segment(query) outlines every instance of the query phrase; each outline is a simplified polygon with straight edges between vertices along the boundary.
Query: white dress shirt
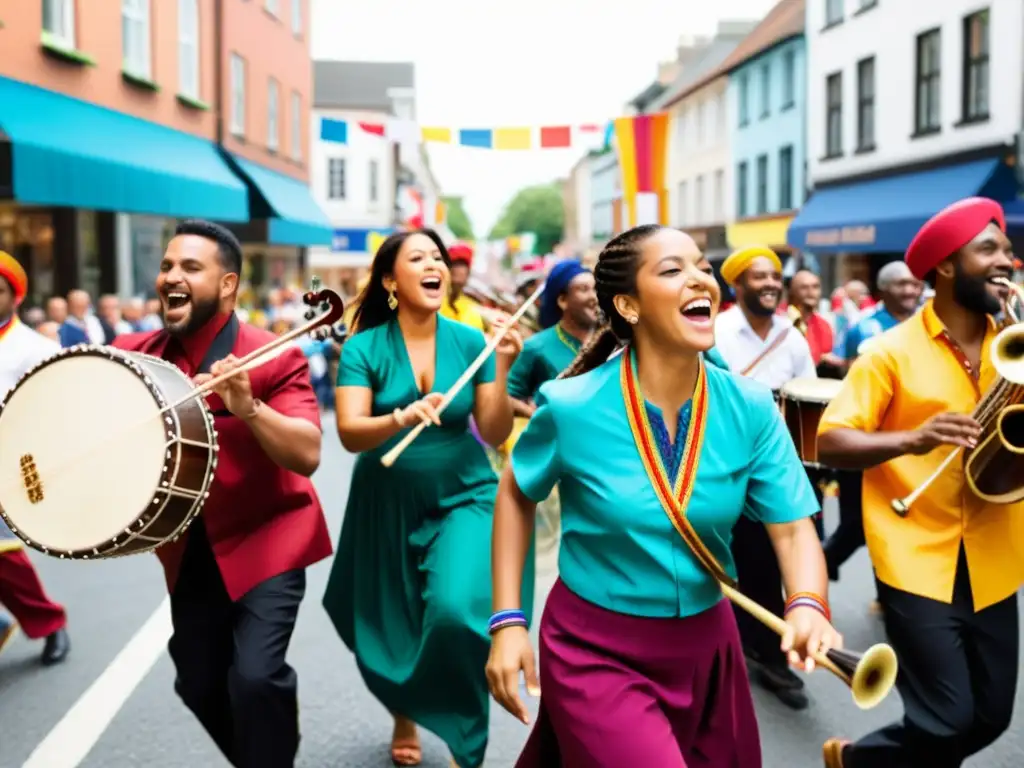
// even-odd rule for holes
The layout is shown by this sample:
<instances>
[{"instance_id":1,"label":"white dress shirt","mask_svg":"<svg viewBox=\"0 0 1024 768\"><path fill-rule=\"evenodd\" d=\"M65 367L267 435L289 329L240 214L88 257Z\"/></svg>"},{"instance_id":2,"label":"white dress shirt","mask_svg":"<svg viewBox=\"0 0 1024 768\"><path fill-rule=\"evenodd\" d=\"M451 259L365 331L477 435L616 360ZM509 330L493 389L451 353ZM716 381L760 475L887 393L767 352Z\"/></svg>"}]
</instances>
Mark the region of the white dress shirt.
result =
<instances>
[{"instance_id":1,"label":"white dress shirt","mask_svg":"<svg viewBox=\"0 0 1024 768\"><path fill-rule=\"evenodd\" d=\"M27 371L61 350L60 345L26 326L16 319L12 319L14 325L0 339L0 404L5 399L7 394Z\"/></svg>"},{"instance_id":2,"label":"white dress shirt","mask_svg":"<svg viewBox=\"0 0 1024 768\"><path fill-rule=\"evenodd\" d=\"M740 373L745 369L782 334L786 337L747 374L751 378L764 384L773 390L778 390L787 382L795 378L817 378L816 369L809 346L805 338L786 317L776 314L772 316L772 326L766 338L762 339L752 328L739 306L736 305L717 316L715 324L715 347L734 373Z\"/></svg>"}]
</instances>

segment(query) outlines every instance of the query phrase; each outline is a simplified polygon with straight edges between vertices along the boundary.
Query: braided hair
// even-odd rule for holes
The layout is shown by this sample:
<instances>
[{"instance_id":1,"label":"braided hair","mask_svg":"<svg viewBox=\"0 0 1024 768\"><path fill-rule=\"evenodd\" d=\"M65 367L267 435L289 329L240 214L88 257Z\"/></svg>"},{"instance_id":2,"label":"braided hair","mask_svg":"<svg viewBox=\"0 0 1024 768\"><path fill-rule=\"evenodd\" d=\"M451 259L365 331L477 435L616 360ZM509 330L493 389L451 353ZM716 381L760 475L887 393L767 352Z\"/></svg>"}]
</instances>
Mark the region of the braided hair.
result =
<instances>
[{"instance_id":1,"label":"braided hair","mask_svg":"<svg viewBox=\"0 0 1024 768\"><path fill-rule=\"evenodd\" d=\"M620 344L632 340L632 327L614 306L615 295L636 295L636 277L641 257L641 248L644 242L663 228L654 224L635 227L622 233L609 241L599 256L594 272L599 307L607 320L580 351L574 361L558 378L567 378L583 374L603 364Z\"/></svg>"}]
</instances>

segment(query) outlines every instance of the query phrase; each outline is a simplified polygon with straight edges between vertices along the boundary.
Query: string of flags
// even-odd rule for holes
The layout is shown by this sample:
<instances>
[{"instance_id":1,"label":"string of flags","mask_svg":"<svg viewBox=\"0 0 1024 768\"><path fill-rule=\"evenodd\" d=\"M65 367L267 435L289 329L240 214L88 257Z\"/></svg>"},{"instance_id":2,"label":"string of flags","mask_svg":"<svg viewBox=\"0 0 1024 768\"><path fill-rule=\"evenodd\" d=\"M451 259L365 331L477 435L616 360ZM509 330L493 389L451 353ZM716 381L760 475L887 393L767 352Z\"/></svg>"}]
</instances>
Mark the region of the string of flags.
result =
<instances>
[{"instance_id":1,"label":"string of flags","mask_svg":"<svg viewBox=\"0 0 1024 768\"><path fill-rule=\"evenodd\" d=\"M346 144L352 140L354 131L400 143L425 143L452 144L466 147L501 150L561 149L602 144L610 145L614 132L614 122L570 125L524 126L485 128L460 128L429 126L420 126L413 121L392 119L382 122L351 121L322 117L319 136L323 141Z\"/></svg>"}]
</instances>

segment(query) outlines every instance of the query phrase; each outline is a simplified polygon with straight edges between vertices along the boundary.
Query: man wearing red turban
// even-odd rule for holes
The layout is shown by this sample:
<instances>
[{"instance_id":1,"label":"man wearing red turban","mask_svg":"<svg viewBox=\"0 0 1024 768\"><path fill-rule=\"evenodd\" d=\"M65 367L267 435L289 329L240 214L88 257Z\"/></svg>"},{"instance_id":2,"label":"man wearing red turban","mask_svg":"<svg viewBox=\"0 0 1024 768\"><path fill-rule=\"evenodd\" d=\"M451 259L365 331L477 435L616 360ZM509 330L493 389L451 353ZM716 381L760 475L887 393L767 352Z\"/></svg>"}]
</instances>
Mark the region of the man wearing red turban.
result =
<instances>
[{"instance_id":1,"label":"man wearing red turban","mask_svg":"<svg viewBox=\"0 0 1024 768\"><path fill-rule=\"evenodd\" d=\"M474 252L471 245L457 241L448 248L451 263L449 293L440 310L442 316L468 325L486 333L487 325L479 311L477 302L465 295L464 290L469 278Z\"/></svg>"},{"instance_id":2,"label":"man wearing red turban","mask_svg":"<svg viewBox=\"0 0 1024 768\"><path fill-rule=\"evenodd\" d=\"M996 484L972 470L972 450L978 442L992 436L992 427L1006 400L999 395L985 415L976 415L979 402L1000 380L991 359L992 342L998 330L994 317L1002 311L1010 291L1002 282L1012 277L1013 257L1002 208L990 199L970 198L949 206L923 225L904 255L912 275L931 284L936 294L915 315L880 336L854 361L840 391L822 415L817 446L826 466L863 470L863 520L888 638L901 661L897 686L904 705L904 718L851 744L834 738L823 747L827 768L860 768L864 766L958 766L994 742L1010 726L1018 673L1018 591L1024 582L1024 503L1006 500L1020 481L1011 468L1001 472ZM969 464L942 465L952 451L964 450ZM902 501L914 489L921 492L911 503Z\"/></svg>"},{"instance_id":3,"label":"man wearing red turban","mask_svg":"<svg viewBox=\"0 0 1024 768\"><path fill-rule=\"evenodd\" d=\"M69 652L70 644L65 630L66 618L65 609L48 598L35 569L25 552L21 542L0 518L0 604L12 613L17 623L0 614L0 652L13 636L18 624L30 639L46 639L41 659L44 664L51 665L64 660ZM0 402L27 371L60 350L60 345L42 336L21 323L17 315L17 308L25 298L28 286L26 272L10 254L0 251Z\"/></svg>"}]
</instances>

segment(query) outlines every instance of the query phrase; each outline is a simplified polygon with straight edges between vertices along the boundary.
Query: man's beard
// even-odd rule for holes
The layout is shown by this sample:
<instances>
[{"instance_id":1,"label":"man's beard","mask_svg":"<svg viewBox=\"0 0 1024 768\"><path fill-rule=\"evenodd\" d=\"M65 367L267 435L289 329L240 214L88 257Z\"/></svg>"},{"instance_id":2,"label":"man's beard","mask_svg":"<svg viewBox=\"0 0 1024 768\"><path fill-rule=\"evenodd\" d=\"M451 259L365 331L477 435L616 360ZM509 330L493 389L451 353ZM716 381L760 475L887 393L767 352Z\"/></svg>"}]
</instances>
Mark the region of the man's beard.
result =
<instances>
[{"instance_id":1,"label":"man's beard","mask_svg":"<svg viewBox=\"0 0 1024 768\"><path fill-rule=\"evenodd\" d=\"M743 292L742 300L747 309L755 316L766 317L774 315L776 310L777 306L769 308L762 304L760 292L756 292L747 290Z\"/></svg>"},{"instance_id":2,"label":"man's beard","mask_svg":"<svg viewBox=\"0 0 1024 768\"><path fill-rule=\"evenodd\" d=\"M955 301L966 310L980 314L995 315L1002 311L1002 303L987 291L988 276L973 276L965 273L958 262L954 261L954 277L953 292Z\"/></svg>"},{"instance_id":3,"label":"man's beard","mask_svg":"<svg viewBox=\"0 0 1024 768\"><path fill-rule=\"evenodd\" d=\"M600 320L600 312L596 307L592 312L582 309L570 309L566 314L576 326L582 330L589 331L594 329L598 324Z\"/></svg>"},{"instance_id":4,"label":"man's beard","mask_svg":"<svg viewBox=\"0 0 1024 768\"><path fill-rule=\"evenodd\" d=\"M175 337L186 337L195 333L199 330L216 315L219 309L219 300L215 298L197 301L194 294L191 299L191 311L187 320L183 325L175 326L168 325L165 318L165 327L169 334Z\"/></svg>"}]
</instances>

